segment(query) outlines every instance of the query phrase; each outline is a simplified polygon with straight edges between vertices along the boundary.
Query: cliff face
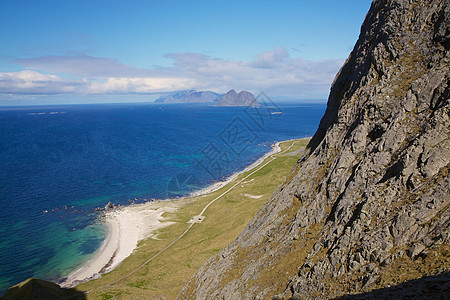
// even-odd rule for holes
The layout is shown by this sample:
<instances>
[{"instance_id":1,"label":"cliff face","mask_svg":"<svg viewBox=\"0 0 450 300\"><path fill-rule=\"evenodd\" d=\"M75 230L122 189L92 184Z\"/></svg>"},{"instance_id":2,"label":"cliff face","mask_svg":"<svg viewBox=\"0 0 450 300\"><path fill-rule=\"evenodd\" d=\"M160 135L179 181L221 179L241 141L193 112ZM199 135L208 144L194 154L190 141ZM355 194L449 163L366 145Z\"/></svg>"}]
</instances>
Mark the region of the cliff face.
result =
<instances>
[{"instance_id":1,"label":"cliff face","mask_svg":"<svg viewBox=\"0 0 450 300\"><path fill-rule=\"evenodd\" d=\"M450 268L449 226L450 222L450 151L449 82L450 12L448 0L375 0L362 26L360 36L352 52L333 83L326 112L316 133L290 175L234 242L200 268L184 289L180 297L201 299L220 298L228 299L249 298L328 298L378 289L427 275L447 273ZM444 277L438 285L431 278L432 285L411 283L416 287L413 293L438 295L449 291L449 277ZM399 286L400 293L407 284Z\"/></svg>"},{"instance_id":2,"label":"cliff face","mask_svg":"<svg viewBox=\"0 0 450 300\"><path fill-rule=\"evenodd\" d=\"M237 94L235 90L230 90L230 91L223 95L215 105L216 106L259 106L259 104L257 100L252 93L251 93L247 91L242 91L238 93Z\"/></svg>"}]
</instances>

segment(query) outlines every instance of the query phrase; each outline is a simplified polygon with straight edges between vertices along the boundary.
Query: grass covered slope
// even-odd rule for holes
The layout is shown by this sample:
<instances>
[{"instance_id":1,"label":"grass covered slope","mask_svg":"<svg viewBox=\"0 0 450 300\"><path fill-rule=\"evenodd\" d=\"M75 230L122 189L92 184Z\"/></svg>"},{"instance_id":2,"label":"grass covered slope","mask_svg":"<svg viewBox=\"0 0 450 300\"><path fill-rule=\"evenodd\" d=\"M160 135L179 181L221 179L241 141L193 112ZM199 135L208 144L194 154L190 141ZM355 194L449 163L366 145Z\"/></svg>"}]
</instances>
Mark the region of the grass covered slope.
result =
<instances>
[{"instance_id":1,"label":"grass covered slope","mask_svg":"<svg viewBox=\"0 0 450 300\"><path fill-rule=\"evenodd\" d=\"M169 204L179 207L176 213L167 213L168 220L176 223L157 232L157 239L147 239L141 242L134 254L121 263L114 271L104 275L99 279L78 285L76 290L83 291L88 299L102 299L138 297L152 298L163 297L170 299L175 298L194 273L212 256L217 253L234 240L276 189L291 172L301 149L305 147L309 139L294 140L280 143L281 152L268 158L256 168L240 175L237 179L216 192L202 196L174 201ZM109 284L136 270L145 262L170 244L186 231L191 224L187 223L192 217L198 215L213 199L217 199L207 209L204 214L205 218L202 223L193 225L189 231L179 240L133 274L111 285Z\"/></svg>"}]
</instances>

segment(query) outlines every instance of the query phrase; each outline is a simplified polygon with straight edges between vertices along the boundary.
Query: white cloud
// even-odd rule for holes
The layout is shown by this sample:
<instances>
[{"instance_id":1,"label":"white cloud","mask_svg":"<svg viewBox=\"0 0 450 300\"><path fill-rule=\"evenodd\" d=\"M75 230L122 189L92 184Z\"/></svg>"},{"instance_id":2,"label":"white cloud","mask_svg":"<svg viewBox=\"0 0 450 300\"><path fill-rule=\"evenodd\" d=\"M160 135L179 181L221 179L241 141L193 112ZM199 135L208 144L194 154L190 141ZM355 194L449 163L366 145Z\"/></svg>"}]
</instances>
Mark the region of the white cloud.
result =
<instances>
[{"instance_id":1,"label":"white cloud","mask_svg":"<svg viewBox=\"0 0 450 300\"><path fill-rule=\"evenodd\" d=\"M274 47L274 49L270 51L266 51L261 53L253 60L252 65L253 66L257 68L271 68L275 67L281 63L282 63L286 62L284 61L289 58L289 54L287 50L283 47Z\"/></svg>"},{"instance_id":2,"label":"white cloud","mask_svg":"<svg viewBox=\"0 0 450 300\"><path fill-rule=\"evenodd\" d=\"M16 72L0 73L0 93L7 94L51 94L74 93L81 92L88 83L86 80L66 80L56 75L39 73L35 71L26 70L24 71Z\"/></svg>"},{"instance_id":3,"label":"white cloud","mask_svg":"<svg viewBox=\"0 0 450 300\"><path fill-rule=\"evenodd\" d=\"M238 90L247 90L257 93L263 91L272 96L287 96L301 98L324 98L328 95L330 86L336 74L344 60L309 61L298 58L291 58L288 51L282 47L276 47L271 50L263 52L257 55L250 61L226 60L207 56L199 53L175 53L164 55L173 61L173 66L168 68L162 67L151 69L142 69L123 64L112 58L99 58L85 55L77 56L53 56L16 60L25 67L40 71L26 71L7 73L0 73L0 93L35 94L55 94L62 93L85 94L149 94L186 89L209 90L220 92L225 92L232 88ZM68 79L47 73L62 73L71 76L78 76L84 79Z\"/></svg>"},{"instance_id":4,"label":"white cloud","mask_svg":"<svg viewBox=\"0 0 450 300\"><path fill-rule=\"evenodd\" d=\"M194 85L194 81L187 78L108 78L100 81L83 79L84 80L70 80L64 79L56 75L39 73L40 72L26 70L26 71L4 73L0 73L0 94L65 94L69 93L88 94L109 94L113 93L126 94L148 94L166 92L187 88L189 88Z\"/></svg>"},{"instance_id":5,"label":"white cloud","mask_svg":"<svg viewBox=\"0 0 450 300\"><path fill-rule=\"evenodd\" d=\"M190 78L195 78L198 83L197 89L211 89L224 92L232 88L250 90L256 93L262 91L277 96L320 97L324 98L328 95L330 86L344 60L327 60L314 62L290 57L286 49L282 47L276 47L272 50L264 52L258 55L251 61L232 61L213 58L195 53L181 53L165 55L174 61L174 68L176 72Z\"/></svg>"},{"instance_id":6,"label":"white cloud","mask_svg":"<svg viewBox=\"0 0 450 300\"><path fill-rule=\"evenodd\" d=\"M99 83L95 82L91 83L87 92L95 94L110 93L131 94L135 93L142 94L148 94L166 92L189 88L192 84L189 79L177 78L109 78L105 81Z\"/></svg>"}]
</instances>

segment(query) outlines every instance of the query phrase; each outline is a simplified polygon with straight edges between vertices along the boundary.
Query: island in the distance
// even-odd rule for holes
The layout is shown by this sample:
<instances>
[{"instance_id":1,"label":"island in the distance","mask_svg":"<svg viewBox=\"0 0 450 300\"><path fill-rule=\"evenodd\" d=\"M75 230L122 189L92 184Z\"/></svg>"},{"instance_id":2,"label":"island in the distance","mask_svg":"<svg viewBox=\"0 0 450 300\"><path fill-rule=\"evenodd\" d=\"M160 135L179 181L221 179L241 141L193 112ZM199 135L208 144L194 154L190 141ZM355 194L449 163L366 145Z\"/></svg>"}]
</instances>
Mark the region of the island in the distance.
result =
<instances>
[{"instance_id":1,"label":"island in the distance","mask_svg":"<svg viewBox=\"0 0 450 300\"><path fill-rule=\"evenodd\" d=\"M155 103L213 103L218 101L221 95L211 91L182 90L184 91L178 91L170 94L166 96L161 97L155 100Z\"/></svg>"},{"instance_id":2,"label":"island in the distance","mask_svg":"<svg viewBox=\"0 0 450 300\"><path fill-rule=\"evenodd\" d=\"M238 93L233 89L232 89L221 97L217 103L213 106L260 106L260 105L257 100L252 93L251 93L247 91L242 91Z\"/></svg>"}]
</instances>

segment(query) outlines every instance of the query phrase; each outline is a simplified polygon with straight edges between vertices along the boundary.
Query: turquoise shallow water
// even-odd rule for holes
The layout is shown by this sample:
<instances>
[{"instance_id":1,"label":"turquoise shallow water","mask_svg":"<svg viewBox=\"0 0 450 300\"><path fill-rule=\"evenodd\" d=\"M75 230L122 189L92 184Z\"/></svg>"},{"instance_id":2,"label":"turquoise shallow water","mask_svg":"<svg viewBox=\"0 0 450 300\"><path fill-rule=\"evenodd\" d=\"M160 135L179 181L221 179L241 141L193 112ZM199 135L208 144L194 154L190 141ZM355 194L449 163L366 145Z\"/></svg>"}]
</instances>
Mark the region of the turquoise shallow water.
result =
<instances>
[{"instance_id":1,"label":"turquoise shallow water","mask_svg":"<svg viewBox=\"0 0 450 300\"><path fill-rule=\"evenodd\" d=\"M132 201L140 202L153 198L162 199L184 195L204 187L243 168L271 149L270 145L275 141L312 136L316 130L326 104L316 104L265 106L259 109L234 107L226 108L196 105L116 104L112 105L73 105L46 107L0 108L0 203L3 208L0 212L0 291L30 277L38 277L57 281L90 257L101 244L106 234L105 229L98 220L95 208L104 206L110 201L116 204L126 204ZM283 114L271 114L281 110Z\"/></svg>"}]
</instances>

